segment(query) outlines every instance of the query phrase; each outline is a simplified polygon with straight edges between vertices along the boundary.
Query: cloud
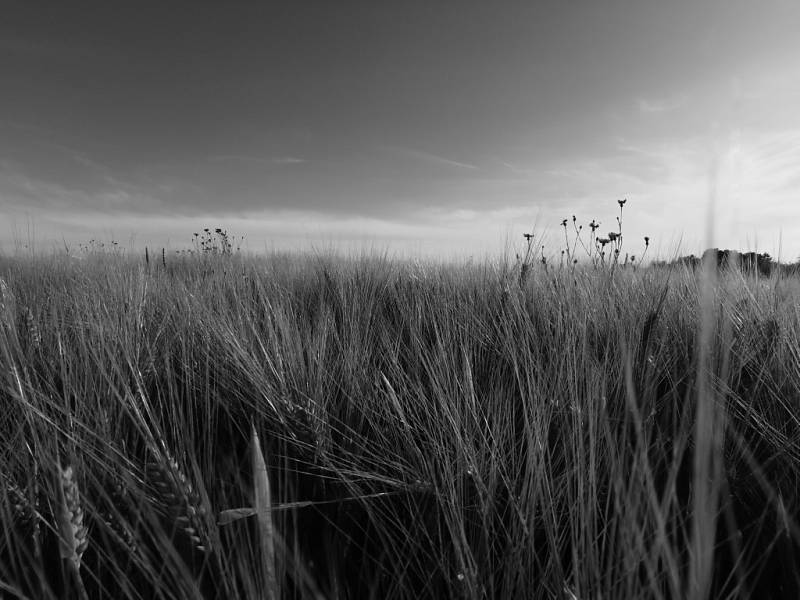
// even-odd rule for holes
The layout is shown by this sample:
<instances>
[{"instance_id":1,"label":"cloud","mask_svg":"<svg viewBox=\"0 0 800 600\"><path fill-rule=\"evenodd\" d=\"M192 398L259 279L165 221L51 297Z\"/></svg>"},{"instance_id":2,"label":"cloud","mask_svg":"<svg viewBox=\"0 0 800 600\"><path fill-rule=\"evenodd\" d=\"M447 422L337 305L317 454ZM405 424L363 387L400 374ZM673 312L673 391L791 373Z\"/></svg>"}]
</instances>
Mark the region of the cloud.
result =
<instances>
[{"instance_id":1,"label":"cloud","mask_svg":"<svg viewBox=\"0 0 800 600\"><path fill-rule=\"evenodd\" d=\"M92 157L86 152L64 144L47 141L43 141L38 143L41 147L51 149L61 153L67 158L78 165L83 168L101 175L108 180L113 180L112 168Z\"/></svg>"},{"instance_id":2,"label":"cloud","mask_svg":"<svg viewBox=\"0 0 800 600\"><path fill-rule=\"evenodd\" d=\"M10 170L8 164L2 164L0 168L0 194L6 207L13 210L46 214L54 212L80 214L90 212L113 213L123 215L153 211L164 210L164 205L160 200L146 191L123 185L109 186L90 190L71 187L48 181L37 179L19 171Z\"/></svg>"},{"instance_id":3,"label":"cloud","mask_svg":"<svg viewBox=\"0 0 800 600\"><path fill-rule=\"evenodd\" d=\"M497 182L494 187L469 185L462 187L466 199L473 190L487 197L500 197L494 212L477 210L479 221L494 223L499 210L505 210L515 232L512 239L518 238L524 224L513 213L530 214L530 206L539 208L536 221L549 238L545 242L548 248L559 247L560 220L575 214L584 226L593 217L602 222L603 231L616 229L617 199L627 197L629 201L625 208L624 228L628 235L630 251L639 255L643 235L649 235L653 243L649 256L659 252L666 256L678 249L683 253L702 251L708 244L749 250L757 238L761 249L777 254L779 238L782 234L784 257L793 258L800 250L800 129L751 129L715 131L709 134L666 137L639 136L632 141L622 140L594 153L570 157L560 156L524 169L515 166L515 160L497 162L509 172L529 175L516 186ZM474 202L464 199L462 206L474 206ZM713 239L709 242L706 231L713 229Z\"/></svg>"},{"instance_id":4,"label":"cloud","mask_svg":"<svg viewBox=\"0 0 800 600\"><path fill-rule=\"evenodd\" d=\"M390 146L382 148L391 153L415 159L424 162L432 164L460 168L458 169L477 170L479 168L475 165L445 157L414 149Z\"/></svg>"},{"instance_id":5,"label":"cloud","mask_svg":"<svg viewBox=\"0 0 800 600\"><path fill-rule=\"evenodd\" d=\"M644 98L639 98L635 101L640 112L646 114L659 114L673 111L683 107L688 103L688 96L683 94L656 99L652 98L648 99Z\"/></svg>"},{"instance_id":6,"label":"cloud","mask_svg":"<svg viewBox=\"0 0 800 600\"><path fill-rule=\"evenodd\" d=\"M524 176L536 174L539 172L535 169L521 167L510 163L503 160L495 157L496 162L516 175L520 175Z\"/></svg>"},{"instance_id":7,"label":"cloud","mask_svg":"<svg viewBox=\"0 0 800 600\"><path fill-rule=\"evenodd\" d=\"M735 162L735 172L738 184L747 194L754 195L759 193L783 195L788 194L800 194L800 129L769 133L765 132L745 134L737 136L732 140L731 160ZM769 202L769 197L761 200Z\"/></svg>"},{"instance_id":8,"label":"cloud","mask_svg":"<svg viewBox=\"0 0 800 600\"><path fill-rule=\"evenodd\" d=\"M34 214L60 213L83 214L94 212L128 215L152 211L163 211L168 209L155 186L117 175L112 168L71 147L58 144L42 143L40 147L57 151L52 155L39 155L44 157L39 163L31 162L29 155L21 159L0 159L0 197L5 208L10 211Z\"/></svg>"},{"instance_id":9,"label":"cloud","mask_svg":"<svg viewBox=\"0 0 800 600\"><path fill-rule=\"evenodd\" d=\"M291 156L269 157L245 155L216 155L208 158L209 161L214 162L240 163L247 164L270 165L289 165L307 163L306 159Z\"/></svg>"}]
</instances>

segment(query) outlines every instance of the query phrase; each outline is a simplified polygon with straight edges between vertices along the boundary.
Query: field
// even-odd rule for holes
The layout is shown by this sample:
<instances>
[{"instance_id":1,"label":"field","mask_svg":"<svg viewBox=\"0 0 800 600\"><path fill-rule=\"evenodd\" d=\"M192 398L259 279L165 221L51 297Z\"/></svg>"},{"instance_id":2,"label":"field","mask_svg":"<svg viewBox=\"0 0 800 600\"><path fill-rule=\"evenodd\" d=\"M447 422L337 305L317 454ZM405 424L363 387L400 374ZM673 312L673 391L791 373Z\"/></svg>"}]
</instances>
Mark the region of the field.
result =
<instances>
[{"instance_id":1,"label":"field","mask_svg":"<svg viewBox=\"0 0 800 600\"><path fill-rule=\"evenodd\" d=\"M457 264L405 262L380 256L281 255L258 258L224 254L135 258L112 252L92 252L79 261L64 256L1 258L0 327L0 596L39 598L562 598L566 599L800 597L800 346L800 286L793 278L671 268L562 268L500 260ZM268 479L259 478L258 456L266 461Z\"/></svg>"}]
</instances>

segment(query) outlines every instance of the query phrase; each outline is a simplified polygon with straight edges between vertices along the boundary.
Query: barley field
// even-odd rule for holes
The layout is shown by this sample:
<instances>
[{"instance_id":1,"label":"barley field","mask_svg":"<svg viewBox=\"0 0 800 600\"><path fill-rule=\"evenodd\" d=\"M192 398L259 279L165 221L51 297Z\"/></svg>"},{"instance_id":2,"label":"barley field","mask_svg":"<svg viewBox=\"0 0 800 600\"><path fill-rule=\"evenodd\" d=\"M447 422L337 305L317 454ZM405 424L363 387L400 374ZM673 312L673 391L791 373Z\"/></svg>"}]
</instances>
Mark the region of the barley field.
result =
<instances>
[{"instance_id":1,"label":"barley field","mask_svg":"<svg viewBox=\"0 0 800 600\"><path fill-rule=\"evenodd\" d=\"M94 251L83 257L5 257L0 259L0 597L8 598L561 598L568 599L791 598L800 597L800 344L800 287L794 277L671 267L561 266L500 259L457 263L406 261L375 254L347 257L317 254L139 256Z\"/></svg>"}]
</instances>

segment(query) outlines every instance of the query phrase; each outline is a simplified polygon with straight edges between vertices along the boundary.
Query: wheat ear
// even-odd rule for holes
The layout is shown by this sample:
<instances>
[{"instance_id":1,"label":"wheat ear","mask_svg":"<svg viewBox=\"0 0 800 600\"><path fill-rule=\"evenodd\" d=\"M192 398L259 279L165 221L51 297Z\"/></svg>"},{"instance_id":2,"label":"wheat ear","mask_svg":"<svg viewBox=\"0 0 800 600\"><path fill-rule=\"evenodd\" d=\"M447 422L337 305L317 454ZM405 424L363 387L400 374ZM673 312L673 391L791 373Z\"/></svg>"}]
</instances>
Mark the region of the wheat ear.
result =
<instances>
[{"instance_id":1,"label":"wheat ear","mask_svg":"<svg viewBox=\"0 0 800 600\"><path fill-rule=\"evenodd\" d=\"M19 522L27 526L36 523L39 518L36 508L24 490L11 481L7 481L5 485L8 499L14 520Z\"/></svg>"},{"instance_id":2,"label":"wheat ear","mask_svg":"<svg viewBox=\"0 0 800 600\"><path fill-rule=\"evenodd\" d=\"M170 455L165 452L158 453L153 452L155 461L148 464L147 469L148 475L162 499L166 504L169 513L185 534L189 537L193 547L202 552L207 552L211 550L210 541L205 533L205 526L203 519L207 512L200 496L195 490L191 482L181 469L177 461Z\"/></svg>"},{"instance_id":3,"label":"wheat ear","mask_svg":"<svg viewBox=\"0 0 800 600\"><path fill-rule=\"evenodd\" d=\"M42 338L40 330L35 317L31 309L28 307L25 314L26 324L28 331L30 342L34 350L40 350L42 343Z\"/></svg>"},{"instance_id":4,"label":"wheat ear","mask_svg":"<svg viewBox=\"0 0 800 600\"><path fill-rule=\"evenodd\" d=\"M84 513L81 503L79 491L72 466L64 468L59 467L59 489L60 497L58 517L58 523L60 534L60 555L72 572L80 599L87 599L87 594L80 573L81 559L83 554L88 546L88 530L84 523Z\"/></svg>"}]
</instances>

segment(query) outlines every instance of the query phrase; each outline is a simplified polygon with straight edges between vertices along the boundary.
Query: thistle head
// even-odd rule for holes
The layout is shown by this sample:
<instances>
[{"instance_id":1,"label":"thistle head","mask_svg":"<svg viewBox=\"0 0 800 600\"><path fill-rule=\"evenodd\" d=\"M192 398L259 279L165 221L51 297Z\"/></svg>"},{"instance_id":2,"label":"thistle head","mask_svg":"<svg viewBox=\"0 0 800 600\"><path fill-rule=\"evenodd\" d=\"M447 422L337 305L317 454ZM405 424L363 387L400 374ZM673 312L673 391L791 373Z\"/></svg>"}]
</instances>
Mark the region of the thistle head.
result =
<instances>
[{"instance_id":1,"label":"thistle head","mask_svg":"<svg viewBox=\"0 0 800 600\"><path fill-rule=\"evenodd\" d=\"M621 209L627 201L627 199L622 199L617 201L620 207Z\"/></svg>"},{"instance_id":2,"label":"thistle head","mask_svg":"<svg viewBox=\"0 0 800 600\"><path fill-rule=\"evenodd\" d=\"M645 236L644 239L647 248L649 246L649 242L650 240L649 236Z\"/></svg>"}]
</instances>

